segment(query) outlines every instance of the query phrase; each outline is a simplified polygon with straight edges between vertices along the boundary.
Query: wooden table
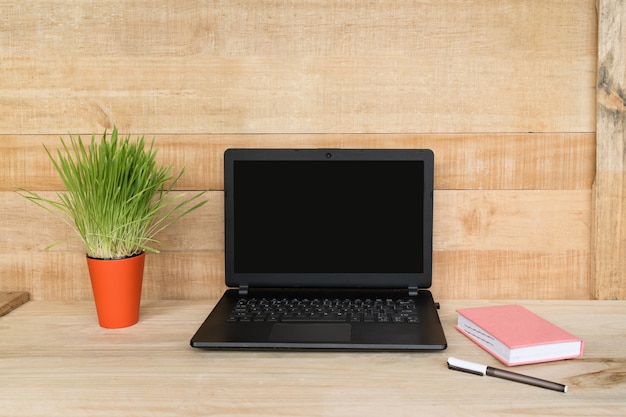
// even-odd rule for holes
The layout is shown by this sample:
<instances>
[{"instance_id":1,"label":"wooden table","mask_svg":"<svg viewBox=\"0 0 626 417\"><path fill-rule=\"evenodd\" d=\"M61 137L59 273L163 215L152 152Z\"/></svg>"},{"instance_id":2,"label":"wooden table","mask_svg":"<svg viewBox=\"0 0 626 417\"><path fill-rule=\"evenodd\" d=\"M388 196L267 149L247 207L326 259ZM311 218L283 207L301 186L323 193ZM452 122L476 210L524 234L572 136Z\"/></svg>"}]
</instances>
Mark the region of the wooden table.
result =
<instances>
[{"instance_id":1,"label":"wooden table","mask_svg":"<svg viewBox=\"0 0 626 417\"><path fill-rule=\"evenodd\" d=\"M99 328L92 302L71 303L31 301L0 319L0 414L4 416L279 416L516 416L529 415L561 416L626 415L626 301L521 301L523 305L585 340L585 358L519 367L512 370L568 384L569 392L565 394L494 378L476 376L446 369L447 356L452 356L496 366L502 365L455 330L456 308L504 303L495 301L441 300L440 314L449 343L448 350L433 353L213 352L189 348L189 340L212 306L214 302L188 301L143 301L140 322L127 329L109 330Z\"/></svg>"}]
</instances>

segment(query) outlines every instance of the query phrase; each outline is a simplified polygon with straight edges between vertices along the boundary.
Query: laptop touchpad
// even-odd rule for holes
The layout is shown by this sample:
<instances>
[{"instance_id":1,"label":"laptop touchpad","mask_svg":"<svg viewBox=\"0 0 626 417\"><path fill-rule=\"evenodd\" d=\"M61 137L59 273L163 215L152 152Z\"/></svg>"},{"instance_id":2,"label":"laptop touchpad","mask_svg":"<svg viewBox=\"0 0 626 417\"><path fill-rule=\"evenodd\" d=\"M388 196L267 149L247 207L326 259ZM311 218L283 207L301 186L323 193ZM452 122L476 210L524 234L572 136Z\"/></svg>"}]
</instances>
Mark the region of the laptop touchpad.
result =
<instances>
[{"instance_id":1,"label":"laptop touchpad","mask_svg":"<svg viewBox=\"0 0 626 417\"><path fill-rule=\"evenodd\" d=\"M313 343L317 342L322 343L329 343L350 342L351 338L351 324L330 324L318 323L296 324L288 324L278 323L273 326L269 338L270 342Z\"/></svg>"}]
</instances>

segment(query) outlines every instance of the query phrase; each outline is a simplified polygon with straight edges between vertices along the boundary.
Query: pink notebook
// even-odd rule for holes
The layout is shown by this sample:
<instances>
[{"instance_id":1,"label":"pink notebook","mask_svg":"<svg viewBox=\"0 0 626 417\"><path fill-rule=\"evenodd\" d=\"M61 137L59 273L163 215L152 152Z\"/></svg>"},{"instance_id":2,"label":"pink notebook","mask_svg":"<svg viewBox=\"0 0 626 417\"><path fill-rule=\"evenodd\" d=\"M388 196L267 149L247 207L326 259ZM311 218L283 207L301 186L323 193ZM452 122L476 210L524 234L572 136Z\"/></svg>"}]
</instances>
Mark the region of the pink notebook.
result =
<instances>
[{"instance_id":1,"label":"pink notebook","mask_svg":"<svg viewBox=\"0 0 626 417\"><path fill-rule=\"evenodd\" d=\"M584 341L543 318L519 305L503 305L484 307L458 309L459 316L456 328L481 347L505 364L510 366L582 357Z\"/></svg>"}]
</instances>

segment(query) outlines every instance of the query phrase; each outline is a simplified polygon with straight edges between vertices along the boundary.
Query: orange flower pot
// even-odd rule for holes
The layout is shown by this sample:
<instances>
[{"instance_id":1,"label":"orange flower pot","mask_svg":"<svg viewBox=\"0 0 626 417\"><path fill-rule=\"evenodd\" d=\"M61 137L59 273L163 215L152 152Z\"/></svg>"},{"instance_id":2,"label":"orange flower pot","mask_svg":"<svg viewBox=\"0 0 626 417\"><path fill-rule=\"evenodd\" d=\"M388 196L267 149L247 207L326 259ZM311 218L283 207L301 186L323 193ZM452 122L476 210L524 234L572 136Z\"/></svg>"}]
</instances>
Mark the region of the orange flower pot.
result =
<instances>
[{"instance_id":1,"label":"orange flower pot","mask_svg":"<svg viewBox=\"0 0 626 417\"><path fill-rule=\"evenodd\" d=\"M145 252L129 258L109 260L105 259L99 259L87 257L87 260L92 286L99 324L105 328L121 328L133 325L138 322L145 257Z\"/></svg>"}]
</instances>

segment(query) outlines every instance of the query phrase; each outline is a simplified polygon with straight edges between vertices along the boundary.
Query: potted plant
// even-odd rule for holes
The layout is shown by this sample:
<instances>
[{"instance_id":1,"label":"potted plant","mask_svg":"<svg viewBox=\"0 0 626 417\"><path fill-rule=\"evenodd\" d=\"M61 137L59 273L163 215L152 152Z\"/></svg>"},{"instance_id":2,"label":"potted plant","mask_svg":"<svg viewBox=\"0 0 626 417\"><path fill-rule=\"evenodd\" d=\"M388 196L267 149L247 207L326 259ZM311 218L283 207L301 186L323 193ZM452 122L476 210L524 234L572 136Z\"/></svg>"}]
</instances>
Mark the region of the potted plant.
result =
<instances>
[{"instance_id":1,"label":"potted plant","mask_svg":"<svg viewBox=\"0 0 626 417\"><path fill-rule=\"evenodd\" d=\"M70 136L69 144L61 138L62 147L55 155L43 146L67 189L66 193L57 193L58 200L46 198L34 192L20 189L21 195L60 218L72 228L85 245L87 260L99 322L102 327L117 328L130 326L138 322L144 261L146 252L158 253L160 244L156 238L157 234L190 212L205 204L206 200L199 199L204 192L188 197L183 194L170 194L173 188L184 172L184 168L177 174L173 175L173 166L164 166L157 163L154 139L148 148L143 136L132 142L129 136L118 139L118 130L114 127L108 139L106 129L100 141L92 135L90 144L85 144L79 136Z\"/></svg>"}]
</instances>

